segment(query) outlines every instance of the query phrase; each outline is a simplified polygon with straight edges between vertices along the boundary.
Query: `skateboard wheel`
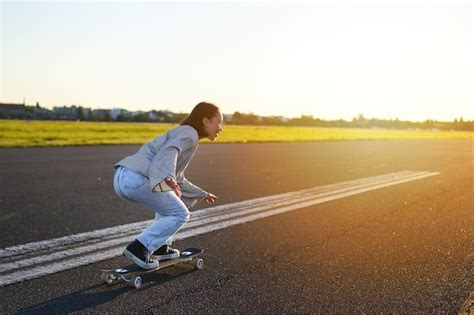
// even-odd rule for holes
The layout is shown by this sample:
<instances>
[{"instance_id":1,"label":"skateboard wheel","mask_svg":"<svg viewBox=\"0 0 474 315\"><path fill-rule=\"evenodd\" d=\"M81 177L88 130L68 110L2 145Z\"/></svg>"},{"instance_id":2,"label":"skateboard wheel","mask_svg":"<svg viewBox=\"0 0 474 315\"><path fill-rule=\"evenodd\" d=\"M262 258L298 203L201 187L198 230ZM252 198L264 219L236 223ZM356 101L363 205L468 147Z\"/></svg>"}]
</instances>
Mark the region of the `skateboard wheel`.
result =
<instances>
[{"instance_id":1,"label":"skateboard wheel","mask_svg":"<svg viewBox=\"0 0 474 315\"><path fill-rule=\"evenodd\" d=\"M116 278L111 274L106 272L102 272L101 275L101 279L104 283L109 284L111 284Z\"/></svg>"},{"instance_id":2,"label":"skateboard wheel","mask_svg":"<svg viewBox=\"0 0 474 315\"><path fill-rule=\"evenodd\" d=\"M202 270L204 267L204 263L203 259L197 259L195 263L195 268L199 270Z\"/></svg>"},{"instance_id":3,"label":"skateboard wheel","mask_svg":"<svg viewBox=\"0 0 474 315\"><path fill-rule=\"evenodd\" d=\"M134 276L131 278L130 285L136 288L137 289L141 287L142 283L142 278L139 276Z\"/></svg>"}]
</instances>

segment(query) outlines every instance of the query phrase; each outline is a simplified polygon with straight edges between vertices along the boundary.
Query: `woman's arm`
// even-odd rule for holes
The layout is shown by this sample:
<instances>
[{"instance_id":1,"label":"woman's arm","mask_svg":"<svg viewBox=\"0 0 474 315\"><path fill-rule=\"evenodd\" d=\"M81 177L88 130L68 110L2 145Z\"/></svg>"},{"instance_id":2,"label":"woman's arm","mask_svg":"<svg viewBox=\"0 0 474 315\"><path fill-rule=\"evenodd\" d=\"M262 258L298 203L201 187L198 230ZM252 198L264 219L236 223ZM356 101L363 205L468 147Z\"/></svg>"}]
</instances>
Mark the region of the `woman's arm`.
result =
<instances>
[{"instance_id":1,"label":"woman's arm","mask_svg":"<svg viewBox=\"0 0 474 315\"><path fill-rule=\"evenodd\" d=\"M181 183L181 188L185 196L189 198L195 198L195 204L203 200L208 204L214 203L218 197L210 193L195 185L188 180L183 176L183 179Z\"/></svg>"},{"instance_id":2,"label":"woman's arm","mask_svg":"<svg viewBox=\"0 0 474 315\"><path fill-rule=\"evenodd\" d=\"M202 197L208 194L206 191L199 187L195 185L188 180L183 176L182 179L181 183L180 181L181 189L186 192L188 196L191 196Z\"/></svg>"}]
</instances>

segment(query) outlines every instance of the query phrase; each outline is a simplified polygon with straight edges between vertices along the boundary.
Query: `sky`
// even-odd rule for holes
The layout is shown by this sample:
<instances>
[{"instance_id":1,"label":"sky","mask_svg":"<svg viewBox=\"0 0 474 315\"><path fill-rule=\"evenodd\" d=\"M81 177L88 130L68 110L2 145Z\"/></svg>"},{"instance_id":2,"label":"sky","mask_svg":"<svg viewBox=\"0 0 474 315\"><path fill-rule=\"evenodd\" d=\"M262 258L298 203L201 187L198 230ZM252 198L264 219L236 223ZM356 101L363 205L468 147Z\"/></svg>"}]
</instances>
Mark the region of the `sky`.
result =
<instances>
[{"instance_id":1,"label":"sky","mask_svg":"<svg viewBox=\"0 0 474 315\"><path fill-rule=\"evenodd\" d=\"M1 1L1 67L0 102L34 104L38 102L44 107L80 105L95 108L124 108L130 110L168 109L174 112L189 112L200 100L218 104L224 113L238 112L291 117L310 115L324 119L351 119L362 113L367 118L395 119L419 121L429 119L451 121L457 118L474 119L473 88L473 7L471 2L451 1L346 2L340 1L284 2L163 2L63 1L49 2Z\"/></svg>"}]
</instances>

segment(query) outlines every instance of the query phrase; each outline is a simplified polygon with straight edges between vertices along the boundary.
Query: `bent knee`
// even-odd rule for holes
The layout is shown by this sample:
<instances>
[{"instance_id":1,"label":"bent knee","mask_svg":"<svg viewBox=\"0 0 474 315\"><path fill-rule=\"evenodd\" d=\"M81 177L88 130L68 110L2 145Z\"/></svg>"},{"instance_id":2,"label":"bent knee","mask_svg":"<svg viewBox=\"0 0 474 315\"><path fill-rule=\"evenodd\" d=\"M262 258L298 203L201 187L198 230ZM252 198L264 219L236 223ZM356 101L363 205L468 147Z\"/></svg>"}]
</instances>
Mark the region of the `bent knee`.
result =
<instances>
[{"instance_id":1,"label":"bent knee","mask_svg":"<svg viewBox=\"0 0 474 315\"><path fill-rule=\"evenodd\" d=\"M188 222L190 218L190 212L186 209L187 210L182 212L184 213L182 213L178 216L178 220L183 224Z\"/></svg>"}]
</instances>

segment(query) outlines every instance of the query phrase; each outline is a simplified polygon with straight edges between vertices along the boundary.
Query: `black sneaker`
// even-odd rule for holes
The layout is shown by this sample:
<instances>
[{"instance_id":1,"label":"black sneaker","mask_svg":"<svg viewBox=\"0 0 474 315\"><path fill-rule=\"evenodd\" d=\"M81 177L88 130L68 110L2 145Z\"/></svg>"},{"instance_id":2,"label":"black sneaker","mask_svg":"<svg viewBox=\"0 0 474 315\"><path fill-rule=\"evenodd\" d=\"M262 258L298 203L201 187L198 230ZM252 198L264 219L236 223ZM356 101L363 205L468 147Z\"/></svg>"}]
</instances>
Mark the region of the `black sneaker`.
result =
<instances>
[{"instance_id":1,"label":"black sneaker","mask_svg":"<svg viewBox=\"0 0 474 315\"><path fill-rule=\"evenodd\" d=\"M159 264L157 260L150 259L148 250L146 248L142 243L135 239L132 243L130 243L124 251L123 254L130 259L139 266L144 269L153 269L157 268Z\"/></svg>"},{"instance_id":2,"label":"black sneaker","mask_svg":"<svg viewBox=\"0 0 474 315\"><path fill-rule=\"evenodd\" d=\"M151 259L158 260L174 259L179 257L180 253L178 249L174 249L167 245L163 245L152 253L150 256Z\"/></svg>"}]
</instances>

